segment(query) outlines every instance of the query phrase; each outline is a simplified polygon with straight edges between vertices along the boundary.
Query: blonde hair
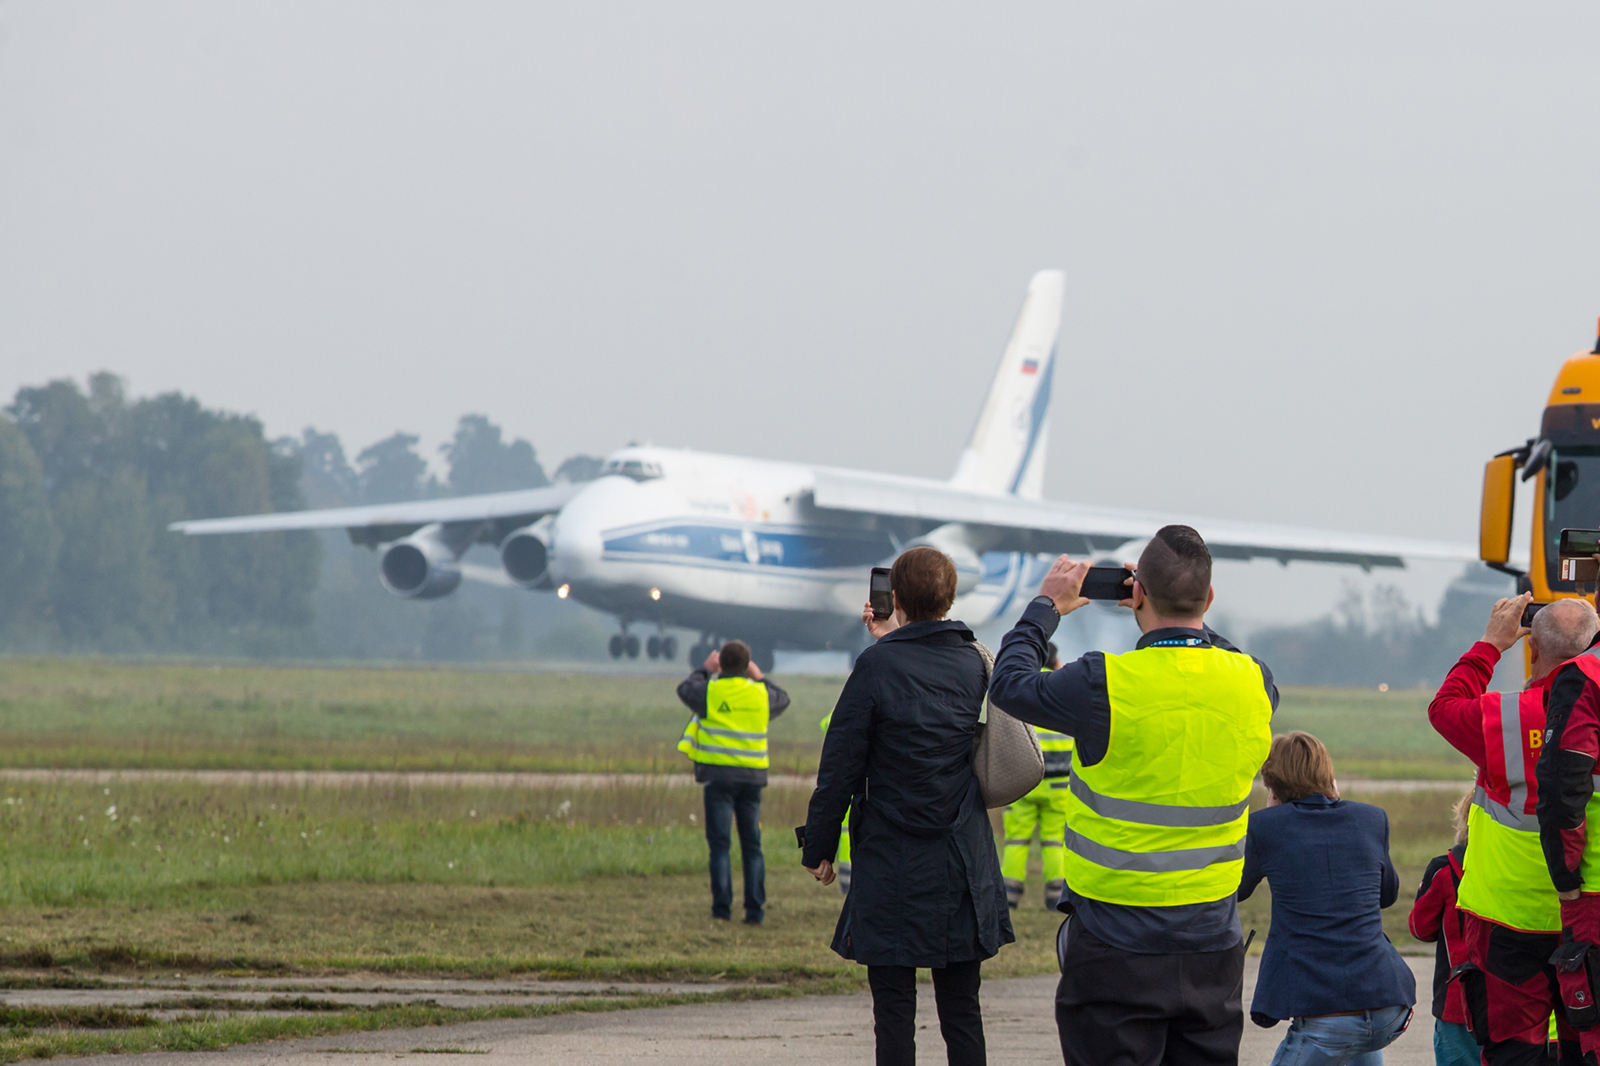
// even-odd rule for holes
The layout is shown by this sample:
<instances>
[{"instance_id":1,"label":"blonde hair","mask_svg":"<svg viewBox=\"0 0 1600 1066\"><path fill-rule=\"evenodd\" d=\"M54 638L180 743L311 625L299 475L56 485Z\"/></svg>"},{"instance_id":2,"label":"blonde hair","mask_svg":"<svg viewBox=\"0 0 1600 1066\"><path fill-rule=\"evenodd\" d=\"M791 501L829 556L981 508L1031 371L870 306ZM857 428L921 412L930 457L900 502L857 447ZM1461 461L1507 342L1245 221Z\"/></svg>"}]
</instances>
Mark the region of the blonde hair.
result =
<instances>
[{"instance_id":1,"label":"blonde hair","mask_svg":"<svg viewBox=\"0 0 1600 1066\"><path fill-rule=\"evenodd\" d=\"M1468 825L1469 815L1476 790L1469 790L1460 797L1452 807L1452 815L1451 822L1454 833L1454 843L1458 845L1468 842Z\"/></svg>"},{"instance_id":2,"label":"blonde hair","mask_svg":"<svg viewBox=\"0 0 1600 1066\"><path fill-rule=\"evenodd\" d=\"M1261 770L1262 781L1280 803L1288 803L1313 794L1323 794L1332 799L1338 798L1333 762L1325 746L1314 736L1301 730L1273 736L1268 756Z\"/></svg>"}]
</instances>

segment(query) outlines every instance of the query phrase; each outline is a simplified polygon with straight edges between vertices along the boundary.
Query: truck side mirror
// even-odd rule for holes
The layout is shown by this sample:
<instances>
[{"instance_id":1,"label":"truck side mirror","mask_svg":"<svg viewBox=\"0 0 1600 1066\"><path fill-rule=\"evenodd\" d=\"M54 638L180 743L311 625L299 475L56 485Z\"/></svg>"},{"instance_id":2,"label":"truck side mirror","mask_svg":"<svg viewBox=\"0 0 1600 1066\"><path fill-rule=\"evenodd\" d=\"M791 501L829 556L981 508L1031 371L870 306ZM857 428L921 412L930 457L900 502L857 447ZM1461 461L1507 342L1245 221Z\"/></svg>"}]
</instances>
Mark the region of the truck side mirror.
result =
<instances>
[{"instance_id":1,"label":"truck side mirror","mask_svg":"<svg viewBox=\"0 0 1600 1066\"><path fill-rule=\"evenodd\" d=\"M1510 454L1490 459L1485 468L1480 515L1480 557L1484 562L1503 564L1507 562L1510 554L1515 487L1516 458Z\"/></svg>"}]
</instances>

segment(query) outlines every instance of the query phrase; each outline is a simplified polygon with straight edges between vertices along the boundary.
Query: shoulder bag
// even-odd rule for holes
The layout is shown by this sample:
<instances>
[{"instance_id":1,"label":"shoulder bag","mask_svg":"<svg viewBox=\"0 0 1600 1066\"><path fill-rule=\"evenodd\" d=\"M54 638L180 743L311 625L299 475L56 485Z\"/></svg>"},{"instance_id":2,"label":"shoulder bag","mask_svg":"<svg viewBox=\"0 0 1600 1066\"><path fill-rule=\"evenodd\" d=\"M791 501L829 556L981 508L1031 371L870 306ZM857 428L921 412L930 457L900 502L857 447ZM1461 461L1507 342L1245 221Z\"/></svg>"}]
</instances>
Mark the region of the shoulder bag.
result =
<instances>
[{"instance_id":1,"label":"shoulder bag","mask_svg":"<svg viewBox=\"0 0 1600 1066\"><path fill-rule=\"evenodd\" d=\"M972 763L985 807L991 809L1003 807L1021 798L1040 784L1045 772L1044 756L1037 736L1028 725L995 706L986 696L973 743ZM986 690L994 667L994 655L982 642L972 641L983 662Z\"/></svg>"}]
</instances>

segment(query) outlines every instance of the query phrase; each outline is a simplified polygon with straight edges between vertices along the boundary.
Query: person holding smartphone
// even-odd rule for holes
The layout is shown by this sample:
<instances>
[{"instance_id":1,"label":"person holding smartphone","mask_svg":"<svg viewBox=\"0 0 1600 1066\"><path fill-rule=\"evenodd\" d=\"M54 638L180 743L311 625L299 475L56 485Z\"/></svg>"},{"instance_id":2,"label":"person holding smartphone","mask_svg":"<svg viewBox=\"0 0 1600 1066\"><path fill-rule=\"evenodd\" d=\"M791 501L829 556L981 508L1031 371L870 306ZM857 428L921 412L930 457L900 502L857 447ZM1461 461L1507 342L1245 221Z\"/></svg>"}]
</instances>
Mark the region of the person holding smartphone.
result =
<instances>
[{"instance_id":1,"label":"person holding smartphone","mask_svg":"<svg viewBox=\"0 0 1600 1066\"><path fill-rule=\"evenodd\" d=\"M1243 870L1248 803L1253 781L1268 754L1277 691L1268 668L1222 639L1203 620L1213 600L1210 552L1197 530L1173 524L1156 531L1123 586L1142 635L1133 651L1119 655L1094 651L1049 673L1039 672L1061 617L1091 602L1082 592L1090 566L1062 555L1001 646L989 691L994 704L1022 721L1075 738L1064 841L1065 890L1058 908L1070 915L1057 936L1062 975L1057 991L1056 1014L1066 1066L1100 1066L1108 1062L1161 1062L1173 1066L1236 1062L1243 1031L1242 985L1245 950L1235 901Z\"/></svg>"},{"instance_id":2,"label":"person holding smartphone","mask_svg":"<svg viewBox=\"0 0 1600 1066\"><path fill-rule=\"evenodd\" d=\"M1562 944L1561 908L1541 847L1538 814L1541 796L1535 769L1545 744L1546 702L1557 668L1587 648L1597 632L1596 611L1584 600L1569 597L1544 606L1528 620L1532 597L1526 594L1499 600L1492 609L1482 638L1469 648L1450 671L1428 708L1429 722L1444 739L1473 762L1477 772L1469 818L1471 846L1465 852L1456 906L1463 917L1462 936L1468 963L1456 980L1466 1004L1468 1021L1488 1066L1535 1061L1545 1054L1550 1014L1555 1012L1567 1062L1579 1058L1578 1035L1566 1022L1551 957ZM1529 645L1530 677L1522 692L1489 692L1497 662L1525 636Z\"/></svg>"},{"instance_id":3,"label":"person holding smartphone","mask_svg":"<svg viewBox=\"0 0 1600 1066\"><path fill-rule=\"evenodd\" d=\"M843 957L865 965L872 994L878 1066L915 1063L917 968L931 968L935 1002L951 1066L983 1066L987 1058L979 999L981 963L1014 939L993 836L972 764L972 749L986 690L985 663L966 624L945 618L955 598L957 574L950 557L928 546L901 553L889 573L892 611L884 618L867 603L862 620L877 643L861 652L831 715L801 841L803 865L823 884L834 883L834 862L846 809L851 811L852 884L840 914L831 948Z\"/></svg>"}]
</instances>

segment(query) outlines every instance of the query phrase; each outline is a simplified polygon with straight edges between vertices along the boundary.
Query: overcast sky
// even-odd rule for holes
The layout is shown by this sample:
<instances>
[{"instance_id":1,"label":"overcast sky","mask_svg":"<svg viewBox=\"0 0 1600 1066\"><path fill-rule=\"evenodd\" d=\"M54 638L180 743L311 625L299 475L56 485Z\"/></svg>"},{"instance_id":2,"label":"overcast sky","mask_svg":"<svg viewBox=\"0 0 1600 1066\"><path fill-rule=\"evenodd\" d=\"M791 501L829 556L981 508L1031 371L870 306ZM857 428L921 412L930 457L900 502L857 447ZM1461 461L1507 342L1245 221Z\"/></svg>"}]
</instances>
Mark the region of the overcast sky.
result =
<instances>
[{"instance_id":1,"label":"overcast sky","mask_svg":"<svg viewBox=\"0 0 1600 1066\"><path fill-rule=\"evenodd\" d=\"M431 454L462 412L482 412L535 444L548 468L575 451L602 453L632 440L941 477L952 470L1032 272L1061 266L1069 277L1045 495L1062 499L1472 542L1483 460L1531 435L1558 364L1592 345L1600 300L1600 97L1592 67L1600 7L1565 3L851 4L193 3L0 1L0 396L48 378L114 369L139 393L179 389L217 407L255 413L275 436L310 426L338 432L351 452L400 428L421 434Z\"/></svg>"}]
</instances>

